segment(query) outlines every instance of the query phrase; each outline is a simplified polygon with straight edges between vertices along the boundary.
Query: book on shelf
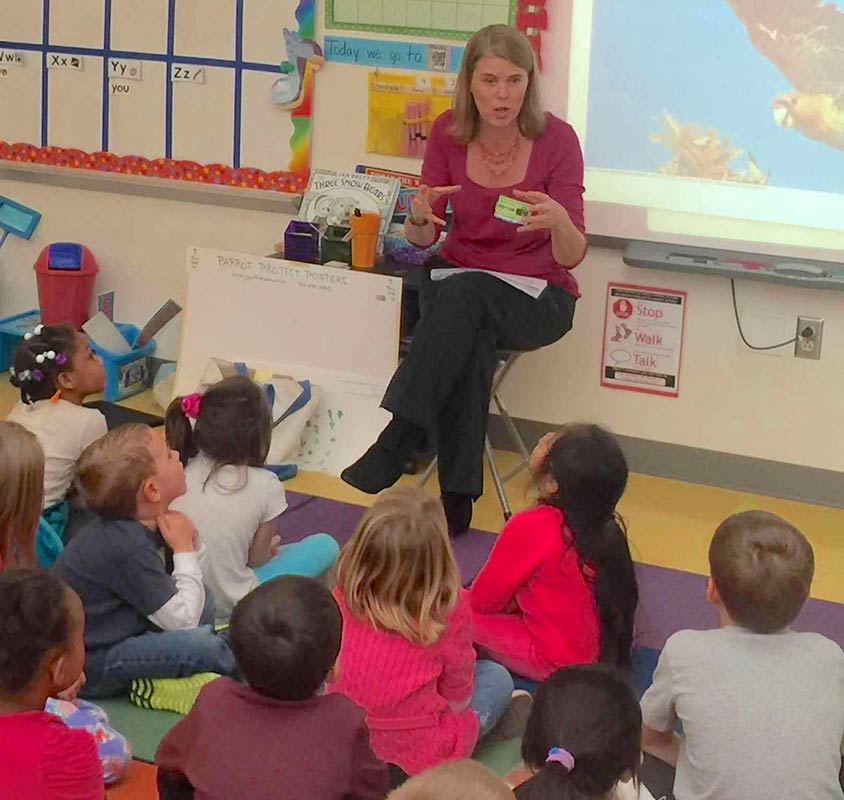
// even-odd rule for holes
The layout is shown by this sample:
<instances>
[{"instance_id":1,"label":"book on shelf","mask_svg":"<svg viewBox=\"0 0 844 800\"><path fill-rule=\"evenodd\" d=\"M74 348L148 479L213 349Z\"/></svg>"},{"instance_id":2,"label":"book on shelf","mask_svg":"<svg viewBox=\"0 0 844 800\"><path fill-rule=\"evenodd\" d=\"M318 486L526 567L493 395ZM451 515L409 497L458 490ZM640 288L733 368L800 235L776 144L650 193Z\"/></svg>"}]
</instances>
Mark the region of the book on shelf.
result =
<instances>
[{"instance_id":1,"label":"book on shelf","mask_svg":"<svg viewBox=\"0 0 844 800\"><path fill-rule=\"evenodd\" d=\"M298 218L318 225L321 230L334 225L349 226L349 220L356 210L378 213L381 217L380 235L382 239L392 219L400 189L400 182L392 177L314 168L311 173L299 213Z\"/></svg>"}]
</instances>

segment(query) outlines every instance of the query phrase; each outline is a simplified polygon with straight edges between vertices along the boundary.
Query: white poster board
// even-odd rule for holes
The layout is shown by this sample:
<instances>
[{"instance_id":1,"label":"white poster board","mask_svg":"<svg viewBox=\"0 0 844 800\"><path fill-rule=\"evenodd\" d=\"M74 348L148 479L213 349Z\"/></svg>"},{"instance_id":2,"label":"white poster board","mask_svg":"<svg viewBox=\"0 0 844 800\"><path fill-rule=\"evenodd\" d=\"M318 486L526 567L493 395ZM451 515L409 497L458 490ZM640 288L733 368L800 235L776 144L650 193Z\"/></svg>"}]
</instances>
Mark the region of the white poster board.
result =
<instances>
[{"instance_id":1,"label":"white poster board","mask_svg":"<svg viewBox=\"0 0 844 800\"><path fill-rule=\"evenodd\" d=\"M601 371L601 386L673 397L678 397L687 292L608 282L606 300Z\"/></svg>"},{"instance_id":2,"label":"white poster board","mask_svg":"<svg viewBox=\"0 0 844 800\"><path fill-rule=\"evenodd\" d=\"M247 363L252 367L309 380L319 388L320 404L300 446L297 461L302 468L337 473L364 452L391 417L379 407L383 392L397 365L402 285L401 279L259 256L190 247L187 256L187 297L184 311L175 392L179 396L195 391L211 358Z\"/></svg>"}]
</instances>

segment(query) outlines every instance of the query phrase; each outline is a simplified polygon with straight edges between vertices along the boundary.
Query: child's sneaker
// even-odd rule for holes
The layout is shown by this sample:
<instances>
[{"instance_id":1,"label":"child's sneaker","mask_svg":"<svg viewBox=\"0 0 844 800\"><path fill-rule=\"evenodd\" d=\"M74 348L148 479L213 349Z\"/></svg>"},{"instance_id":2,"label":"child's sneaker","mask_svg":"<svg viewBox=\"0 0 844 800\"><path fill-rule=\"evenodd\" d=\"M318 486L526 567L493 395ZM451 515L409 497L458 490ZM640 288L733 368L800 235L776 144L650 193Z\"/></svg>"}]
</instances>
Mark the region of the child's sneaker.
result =
<instances>
[{"instance_id":1,"label":"child's sneaker","mask_svg":"<svg viewBox=\"0 0 844 800\"><path fill-rule=\"evenodd\" d=\"M482 740L486 744L513 739L523 735L531 710L533 699L529 692L522 690L515 690L511 695L510 704L496 724Z\"/></svg>"},{"instance_id":2,"label":"child's sneaker","mask_svg":"<svg viewBox=\"0 0 844 800\"><path fill-rule=\"evenodd\" d=\"M193 706L201 689L208 683L220 677L217 673L201 673L189 677L181 678L138 679L132 682L129 692L129 698L131 702L140 707L148 709L171 711L182 714L187 714Z\"/></svg>"}]
</instances>

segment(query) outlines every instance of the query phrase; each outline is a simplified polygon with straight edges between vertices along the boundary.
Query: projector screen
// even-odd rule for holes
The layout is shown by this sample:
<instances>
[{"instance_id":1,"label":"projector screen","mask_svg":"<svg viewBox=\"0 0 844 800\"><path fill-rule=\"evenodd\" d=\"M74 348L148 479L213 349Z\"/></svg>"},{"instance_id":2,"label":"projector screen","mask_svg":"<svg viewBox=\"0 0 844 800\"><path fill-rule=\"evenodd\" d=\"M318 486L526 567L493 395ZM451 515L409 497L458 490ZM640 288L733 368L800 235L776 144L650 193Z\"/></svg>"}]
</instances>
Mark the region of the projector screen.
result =
<instances>
[{"instance_id":1,"label":"projector screen","mask_svg":"<svg viewBox=\"0 0 844 800\"><path fill-rule=\"evenodd\" d=\"M565 82L543 81L565 95L565 116L581 136L586 166L587 225L592 235L731 248L839 262L844 261L844 0L572 0L564 55L550 54L554 70Z\"/></svg>"}]
</instances>

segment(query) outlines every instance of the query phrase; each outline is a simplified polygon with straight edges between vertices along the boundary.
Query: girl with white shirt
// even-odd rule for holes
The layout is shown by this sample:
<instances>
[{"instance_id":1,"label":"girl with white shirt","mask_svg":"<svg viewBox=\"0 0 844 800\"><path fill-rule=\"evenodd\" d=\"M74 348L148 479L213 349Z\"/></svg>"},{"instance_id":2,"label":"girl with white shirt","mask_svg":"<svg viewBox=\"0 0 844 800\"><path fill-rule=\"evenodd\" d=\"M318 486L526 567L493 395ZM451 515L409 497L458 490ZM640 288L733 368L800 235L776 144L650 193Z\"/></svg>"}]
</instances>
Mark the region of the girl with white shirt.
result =
<instances>
[{"instance_id":1,"label":"girl with white shirt","mask_svg":"<svg viewBox=\"0 0 844 800\"><path fill-rule=\"evenodd\" d=\"M284 488L273 473L263 468L270 444L272 429L270 405L264 391L246 376L235 376L219 382L203 395L196 394L174 399L166 413L166 433L168 444L179 453L185 468L187 491L171 505L174 510L182 511L194 522L200 538L200 564L205 582L215 596L217 623L227 622L234 605L258 584L282 574L321 575L335 563L339 548L335 540L326 533L314 534L297 543L281 546L279 520L287 505Z\"/></svg>"},{"instance_id":2,"label":"girl with white shirt","mask_svg":"<svg viewBox=\"0 0 844 800\"><path fill-rule=\"evenodd\" d=\"M51 565L63 547L62 536L69 512L65 499L74 479L77 460L87 446L107 433L105 418L99 411L82 407L86 396L103 391L105 381L103 362L92 350L87 337L68 324L50 326L39 325L25 336L14 355L10 382L20 390L20 399L7 418L35 434L45 454L43 510L36 543L37 560L44 568Z\"/></svg>"}]
</instances>

